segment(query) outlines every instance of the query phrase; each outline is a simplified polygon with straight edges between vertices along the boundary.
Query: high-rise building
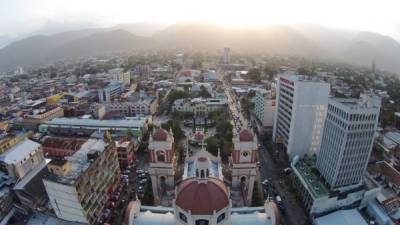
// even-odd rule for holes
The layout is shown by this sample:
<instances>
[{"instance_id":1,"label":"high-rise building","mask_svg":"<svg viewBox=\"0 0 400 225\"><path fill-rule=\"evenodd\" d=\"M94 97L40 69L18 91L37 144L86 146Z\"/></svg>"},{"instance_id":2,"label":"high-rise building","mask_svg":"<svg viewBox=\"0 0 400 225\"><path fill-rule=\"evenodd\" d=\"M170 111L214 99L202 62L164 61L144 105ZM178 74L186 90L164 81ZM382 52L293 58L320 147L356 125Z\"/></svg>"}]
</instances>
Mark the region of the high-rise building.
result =
<instances>
[{"instance_id":1,"label":"high-rise building","mask_svg":"<svg viewBox=\"0 0 400 225\"><path fill-rule=\"evenodd\" d=\"M224 48L223 57L222 62L223 60L223 64L230 64L230 48Z\"/></svg>"},{"instance_id":2,"label":"high-rise building","mask_svg":"<svg viewBox=\"0 0 400 225\"><path fill-rule=\"evenodd\" d=\"M330 88L329 84L316 79L311 79L307 77L298 75L281 75L278 80L276 99L277 103L274 121L273 135L273 139L291 159L295 156L303 157L305 155L312 155L317 153L320 145L320 139L323 127L323 123L326 115L326 111Z\"/></svg>"},{"instance_id":3,"label":"high-rise building","mask_svg":"<svg viewBox=\"0 0 400 225\"><path fill-rule=\"evenodd\" d=\"M254 110L256 117L261 124L263 128L265 128L271 131L274 123L274 118L276 105L276 101L273 97L272 90L259 89L257 91L256 89L255 100L255 105Z\"/></svg>"},{"instance_id":4,"label":"high-rise building","mask_svg":"<svg viewBox=\"0 0 400 225\"><path fill-rule=\"evenodd\" d=\"M69 221L78 222L92 225L96 223L102 212L107 202L111 202L112 194L117 190L120 179L120 170L116 148L111 144L107 144L102 140L90 139L82 145L79 150L72 155L63 159L53 159L47 166L50 173L43 181L51 205L57 217Z\"/></svg>"},{"instance_id":5,"label":"high-rise building","mask_svg":"<svg viewBox=\"0 0 400 225\"><path fill-rule=\"evenodd\" d=\"M360 99L339 99L335 98L329 100L327 115L325 122L319 155L317 157L317 167L319 171L332 190L338 190L360 184L363 180L364 175L373 145L375 131L377 127L381 101L379 97L366 95L362 95Z\"/></svg>"}]
</instances>

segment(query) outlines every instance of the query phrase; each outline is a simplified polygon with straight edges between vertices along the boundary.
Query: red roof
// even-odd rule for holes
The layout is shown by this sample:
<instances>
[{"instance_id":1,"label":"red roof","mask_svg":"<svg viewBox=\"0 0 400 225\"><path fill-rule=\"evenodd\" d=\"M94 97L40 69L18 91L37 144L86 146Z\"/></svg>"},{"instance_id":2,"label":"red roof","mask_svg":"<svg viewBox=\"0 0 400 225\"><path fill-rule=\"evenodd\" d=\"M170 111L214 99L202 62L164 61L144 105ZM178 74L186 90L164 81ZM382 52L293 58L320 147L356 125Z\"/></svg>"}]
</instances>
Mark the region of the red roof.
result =
<instances>
[{"instance_id":1,"label":"red roof","mask_svg":"<svg viewBox=\"0 0 400 225\"><path fill-rule=\"evenodd\" d=\"M253 135L249 130L245 129L246 130L242 130L239 134L239 140L242 142L248 142L253 141L254 136Z\"/></svg>"},{"instance_id":2,"label":"red roof","mask_svg":"<svg viewBox=\"0 0 400 225\"><path fill-rule=\"evenodd\" d=\"M165 141L167 140L168 132L166 130L162 129L159 129L153 133L153 140L158 141Z\"/></svg>"},{"instance_id":3,"label":"red roof","mask_svg":"<svg viewBox=\"0 0 400 225\"><path fill-rule=\"evenodd\" d=\"M198 161L203 162L207 161L208 159L205 157L200 157L199 156Z\"/></svg>"},{"instance_id":4,"label":"red roof","mask_svg":"<svg viewBox=\"0 0 400 225\"><path fill-rule=\"evenodd\" d=\"M214 210L218 211L228 206L229 206L228 190L225 184L221 181L216 178L209 177L205 182L200 181L195 178L190 178L185 180L179 184L178 188L178 192L175 204L187 212L190 211L192 215L212 215Z\"/></svg>"},{"instance_id":5,"label":"red roof","mask_svg":"<svg viewBox=\"0 0 400 225\"><path fill-rule=\"evenodd\" d=\"M196 134L195 132L194 138L197 140L202 140L204 136L201 132L197 132Z\"/></svg>"}]
</instances>

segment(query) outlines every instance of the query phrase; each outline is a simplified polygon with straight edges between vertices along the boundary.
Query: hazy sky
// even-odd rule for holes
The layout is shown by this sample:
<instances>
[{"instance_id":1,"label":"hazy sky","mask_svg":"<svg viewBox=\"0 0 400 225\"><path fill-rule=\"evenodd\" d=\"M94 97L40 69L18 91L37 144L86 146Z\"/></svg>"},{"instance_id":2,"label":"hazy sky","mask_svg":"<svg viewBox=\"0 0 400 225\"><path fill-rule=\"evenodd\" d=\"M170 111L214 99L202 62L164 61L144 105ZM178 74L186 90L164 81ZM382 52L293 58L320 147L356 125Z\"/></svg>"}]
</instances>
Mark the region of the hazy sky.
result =
<instances>
[{"instance_id":1,"label":"hazy sky","mask_svg":"<svg viewBox=\"0 0 400 225\"><path fill-rule=\"evenodd\" d=\"M312 23L344 28L374 31L393 36L400 40L400 0L271 0L170 0L44 0L0 0L0 36L12 36L32 32L40 29L46 24L59 24L67 26L106 26L119 23L149 21L171 23L188 20L203 21L232 25L259 25L275 23Z\"/></svg>"}]
</instances>

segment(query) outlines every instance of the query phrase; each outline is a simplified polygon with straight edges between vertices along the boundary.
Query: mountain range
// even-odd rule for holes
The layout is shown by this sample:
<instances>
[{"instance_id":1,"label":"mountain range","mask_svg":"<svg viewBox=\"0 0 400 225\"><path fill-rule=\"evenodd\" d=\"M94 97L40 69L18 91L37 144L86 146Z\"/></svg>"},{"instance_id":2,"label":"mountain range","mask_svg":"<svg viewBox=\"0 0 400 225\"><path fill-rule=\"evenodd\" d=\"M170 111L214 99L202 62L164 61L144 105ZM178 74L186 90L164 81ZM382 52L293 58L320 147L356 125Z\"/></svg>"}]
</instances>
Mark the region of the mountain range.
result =
<instances>
[{"instance_id":1,"label":"mountain range","mask_svg":"<svg viewBox=\"0 0 400 225\"><path fill-rule=\"evenodd\" d=\"M167 26L149 23L136 23L134 24L121 24L113 27L76 30L50 35L35 35L12 43L0 49L0 71L12 70L17 66L33 66L50 63L58 60L133 51L152 50L189 50L214 50L229 46L233 51L252 52L271 54L300 56L315 59L327 59L369 66L374 59L376 61L378 68L400 73L400 43L391 37L371 32L330 28L314 25L299 25L295 26L281 25L262 27L227 27L204 23L180 23Z\"/></svg>"}]
</instances>

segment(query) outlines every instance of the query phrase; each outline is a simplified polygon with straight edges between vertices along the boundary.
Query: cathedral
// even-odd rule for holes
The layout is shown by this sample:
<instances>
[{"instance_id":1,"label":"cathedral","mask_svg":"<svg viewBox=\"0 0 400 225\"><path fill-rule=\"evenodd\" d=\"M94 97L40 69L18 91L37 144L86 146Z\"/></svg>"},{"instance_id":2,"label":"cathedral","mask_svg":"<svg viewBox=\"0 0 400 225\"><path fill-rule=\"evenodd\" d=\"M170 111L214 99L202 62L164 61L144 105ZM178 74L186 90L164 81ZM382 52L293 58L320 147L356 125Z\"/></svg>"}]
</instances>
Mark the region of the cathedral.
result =
<instances>
[{"instance_id":1,"label":"cathedral","mask_svg":"<svg viewBox=\"0 0 400 225\"><path fill-rule=\"evenodd\" d=\"M140 201L134 201L129 204L126 212L125 225L237 225L241 224L254 225L279 225L280 221L278 208L275 203L267 201L260 207L250 207L254 185L257 174L257 142L252 132L244 129L233 137L233 148L229 163L231 180L225 179L220 155L216 156L211 154L202 147L191 156L186 152L185 162L179 175L174 152L175 146L172 132L162 129L158 129L150 136L149 145L150 165L149 170L151 178L155 204L160 206L147 206L141 205Z\"/></svg>"}]
</instances>

